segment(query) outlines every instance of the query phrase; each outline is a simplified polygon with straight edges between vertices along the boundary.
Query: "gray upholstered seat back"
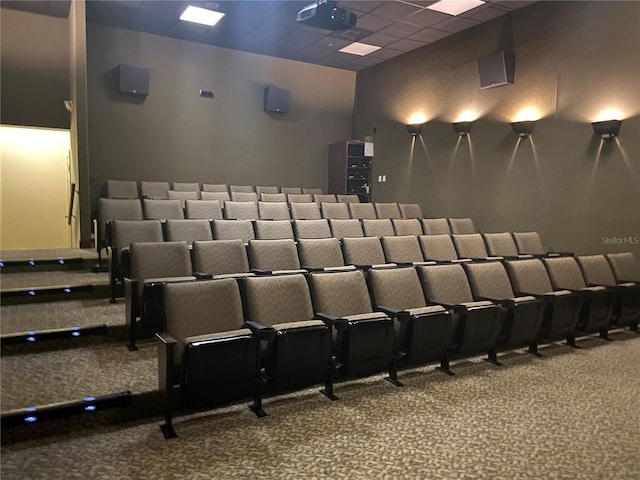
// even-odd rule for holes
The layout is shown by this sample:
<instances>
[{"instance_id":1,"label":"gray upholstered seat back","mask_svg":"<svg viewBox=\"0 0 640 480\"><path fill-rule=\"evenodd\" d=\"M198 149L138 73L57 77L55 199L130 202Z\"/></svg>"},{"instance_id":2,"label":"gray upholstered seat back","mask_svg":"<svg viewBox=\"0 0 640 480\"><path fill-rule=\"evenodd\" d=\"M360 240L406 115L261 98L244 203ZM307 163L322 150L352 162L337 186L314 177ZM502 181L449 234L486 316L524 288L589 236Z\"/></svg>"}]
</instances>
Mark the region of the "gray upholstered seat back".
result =
<instances>
[{"instance_id":1,"label":"gray upholstered seat back","mask_svg":"<svg viewBox=\"0 0 640 480\"><path fill-rule=\"evenodd\" d=\"M386 218L390 219L394 218L398 219L402 217L400 210L397 203L393 202L387 203L375 203L374 205L377 217L377 218L381 219Z\"/></svg>"},{"instance_id":2,"label":"gray upholstered seat back","mask_svg":"<svg viewBox=\"0 0 640 480\"><path fill-rule=\"evenodd\" d=\"M424 234L422 228L420 221L416 218L411 219L392 219L392 224L396 235L412 235L416 236Z\"/></svg>"},{"instance_id":3,"label":"gray upholstered seat back","mask_svg":"<svg viewBox=\"0 0 640 480\"><path fill-rule=\"evenodd\" d=\"M446 234L439 234L437 235L422 235L418 237L420 243L424 258L428 260L445 261L449 261L458 259L458 256L454 246L450 235Z\"/></svg>"},{"instance_id":4,"label":"gray upholstered seat back","mask_svg":"<svg viewBox=\"0 0 640 480\"><path fill-rule=\"evenodd\" d=\"M202 191L200 195L202 200L218 200L223 207L224 202L230 200L230 196L228 192L224 191Z\"/></svg>"},{"instance_id":5,"label":"gray upholstered seat back","mask_svg":"<svg viewBox=\"0 0 640 480\"><path fill-rule=\"evenodd\" d=\"M348 204L350 214L351 218L364 219L375 219L377 218L375 209L373 203L358 203L354 202Z\"/></svg>"},{"instance_id":6,"label":"gray upholstered seat back","mask_svg":"<svg viewBox=\"0 0 640 480\"><path fill-rule=\"evenodd\" d=\"M510 232L503 232L501 233L488 233L484 234L484 238L488 254L493 256L518 257L518 249Z\"/></svg>"},{"instance_id":7,"label":"gray upholstered seat back","mask_svg":"<svg viewBox=\"0 0 640 480\"><path fill-rule=\"evenodd\" d=\"M231 200L238 202L257 202L259 199L258 194L252 191L253 192L235 191L231 191Z\"/></svg>"},{"instance_id":8,"label":"gray upholstered seat back","mask_svg":"<svg viewBox=\"0 0 640 480\"><path fill-rule=\"evenodd\" d=\"M405 235L403 236L388 236L382 237L381 241L386 260L387 262L400 263L405 263L420 262L424 261L420 246L417 237L413 235Z\"/></svg>"},{"instance_id":9,"label":"gray upholstered seat back","mask_svg":"<svg viewBox=\"0 0 640 480\"><path fill-rule=\"evenodd\" d=\"M507 299L515 297L507 272L501 262L483 262L481 263L470 263L465 266L468 275L470 286L475 297L481 297L501 299Z\"/></svg>"},{"instance_id":10,"label":"gray upholstered seat back","mask_svg":"<svg viewBox=\"0 0 640 480\"><path fill-rule=\"evenodd\" d=\"M285 202L269 202L260 201L258 204L259 218L265 220L289 220L290 218L289 205Z\"/></svg>"},{"instance_id":11,"label":"gray upholstered seat back","mask_svg":"<svg viewBox=\"0 0 640 480\"><path fill-rule=\"evenodd\" d=\"M113 246L120 252L124 249L129 247L133 242L163 242L163 233L161 224L159 220L114 220L112 228Z\"/></svg>"},{"instance_id":12,"label":"gray upholstered seat back","mask_svg":"<svg viewBox=\"0 0 640 480\"><path fill-rule=\"evenodd\" d=\"M311 282L313 290L316 311L325 313L339 317L368 313L372 313L372 306L363 271L355 270L349 272L311 274Z\"/></svg>"},{"instance_id":13,"label":"gray upholstered seat back","mask_svg":"<svg viewBox=\"0 0 640 480\"><path fill-rule=\"evenodd\" d=\"M184 212L180 200L176 199L169 199L165 200L161 199L148 199L146 198L142 200L143 204L144 219L157 219L161 220L172 219L184 219Z\"/></svg>"},{"instance_id":14,"label":"gray upholstered seat back","mask_svg":"<svg viewBox=\"0 0 640 480\"><path fill-rule=\"evenodd\" d=\"M313 201L320 205L323 203L335 203L337 202L336 198L334 194L313 194Z\"/></svg>"},{"instance_id":15,"label":"gray upholstered seat back","mask_svg":"<svg viewBox=\"0 0 640 480\"><path fill-rule=\"evenodd\" d=\"M409 219L422 219L424 216L420 204L415 203L411 204L403 204L398 204L402 218Z\"/></svg>"},{"instance_id":16,"label":"gray upholstered seat back","mask_svg":"<svg viewBox=\"0 0 640 480\"><path fill-rule=\"evenodd\" d=\"M228 193L228 186L225 184L207 184L203 183L202 186L202 191L207 192L223 192Z\"/></svg>"},{"instance_id":17,"label":"gray upholstered seat back","mask_svg":"<svg viewBox=\"0 0 640 480\"><path fill-rule=\"evenodd\" d=\"M98 203L98 216L99 220L109 221L112 220L143 220L143 213L141 203L139 199L129 199L99 198Z\"/></svg>"},{"instance_id":18,"label":"gray upholstered seat back","mask_svg":"<svg viewBox=\"0 0 640 480\"><path fill-rule=\"evenodd\" d=\"M169 190L167 193L168 199L173 200L180 200L181 205L184 210L185 204L186 200L199 200L199 191L195 191Z\"/></svg>"},{"instance_id":19,"label":"gray upholstered seat back","mask_svg":"<svg viewBox=\"0 0 640 480\"><path fill-rule=\"evenodd\" d=\"M313 202L299 203L295 202L290 204L291 214L292 219L309 220L316 220L321 218L320 210L317 204Z\"/></svg>"},{"instance_id":20,"label":"gray upholstered seat back","mask_svg":"<svg viewBox=\"0 0 640 480\"><path fill-rule=\"evenodd\" d=\"M256 220L254 224L256 239L266 240L285 239L294 239L294 235L292 225L290 220Z\"/></svg>"},{"instance_id":21,"label":"gray upholstered seat back","mask_svg":"<svg viewBox=\"0 0 640 480\"><path fill-rule=\"evenodd\" d=\"M140 193L143 198L158 199L167 199L167 193L170 187L168 182L142 181L140 183Z\"/></svg>"},{"instance_id":22,"label":"gray upholstered seat back","mask_svg":"<svg viewBox=\"0 0 640 480\"><path fill-rule=\"evenodd\" d=\"M527 260L521 260L507 261L506 264L507 271L513 287L516 292L520 292L538 294L544 294L553 291L547 272L542 262L538 259L531 259Z\"/></svg>"},{"instance_id":23,"label":"gray upholstered seat back","mask_svg":"<svg viewBox=\"0 0 640 480\"><path fill-rule=\"evenodd\" d=\"M350 219L348 207L346 203L328 202L322 202L321 207L322 217L326 219Z\"/></svg>"},{"instance_id":24,"label":"gray upholstered seat back","mask_svg":"<svg viewBox=\"0 0 640 480\"><path fill-rule=\"evenodd\" d=\"M428 235L437 235L444 234L451 235L451 230L449 224L446 218L423 218L422 221L424 233Z\"/></svg>"},{"instance_id":25,"label":"gray upholstered seat back","mask_svg":"<svg viewBox=\"0 0 640 480\"><path fill-rule=\"evenodd\" d=\"M543 260L553 287L556 290L566 289L571 290L580 290L587 286L575 258L569 256L561 257L547 258Z\"/></svg>"},{"instance_id":26,"label":"gray upholstered seat back","mask_svg":"<svg viewBox=\"0 0 640 480\"><path fill-rule=\"evenodd\" d=\"M384 253L380 241L377 237L350 238L346 237L342 240L345 263L355 265L369 265L384 264L385 260Z\"/></svg>"},{"instance_id":27,"label":"gray upholstered seat back","mask_svg":"<svg viewBox=\"0 0 640 480\"><path fill-rule=\"evenodd\" d=\"M189 182L191 183L183 182L173 182L172 186L172 190L177 191L192 191L199 192L200 190L200 186L198 182Z\"/></svg>"},{"instance_id":28,"label":"gray upholstered seat back","mask_svg":"<svg viewBox=\"0 0 640 480\"><path fill-rule=\"evenodd\" d=\"M280 192L287 194L302 194L302 188L300 187L288 187L284 186L280 188Z\"/></svg>"},{"instance_id":29,"label":"gray upholstered seat back","mask_svg":"<svg viewBox=\"0 0 640 480\"><path fill-rule=\"evenodd\" d=\"M193 263L195 271L217 275L222 275L238 273L245 273L249 272L249 263L245 245L241 239L234 240L218 240L202 242L196 241L193 245Z\"/></svg>"},{"instance_id":30,"label":"gray upholstered seat back","mask_svg":"<svg viewBox=\"0 0 640 480\"><path fill-rule=\"evenodd\" d=\"M257 201L225 201L224 212L225 219L242 220L255 220L259 218Z\"/></svg>"},{"instance_id":31,"label":"gray upholstered seat back","mask_svg":"<svg viewBox=\"0 0 640 480\"><path fill-rule=\"evenodd\" d=\"M131 244L131 274L133 279L141 280L153 278L176 277L187 277L192 275L192 270L191 259L188 246L186 242L135 242Z\"/></svg>"},{"instance_id":32,"label":"gray upholstered seat back","mask_svg":"<svg viewBox=\"0 0 640 480\"><path fill-rule=\"evenodd\" d=\"M216 200L186 200L185 205L185 216L189 219L208 219L210 220L223 218L222 210L220 201Z\"/></svg>"},{"instance_id":33,"label":"gray upholstered seat back","mask_svg":"<svg viewBox=\"0 0 640 480\"><path fill-rule=\"evenodd\" d=\"M313 188L303 187L302 189L302 193L305 194L309 194L314 195L318 194L320 195L324 194L324 192L322 188Z\"/></svg>"},{"instance_id":34,"label":"gray upholstered seat back","mask_svg":"<svg viewBox=\"0 0 640 480\"><path fill-rule=\"evenodd\" d=\"M363 229L365 236L377 237L390 236L396 235L391 222L391 219L385 218L387 219L363 219L362 221Z\"/></svg>"},{"instance_id":35,"label":"gray upholstered seat back","mask_svg":"<svg viewBox=\"0 0 640 480\"><path fill-rule=\"evenodd\" d=\"M183 220L169 219L166 224L166 233L168 241L184 241L190 244L197 240L202 241L213 240L212 231L210 222L207 220L201 220L191 219Z\"/></svg>"},{"instance_id":36,"label":"gray upholstered seat back","mask_svg":"<svg viewBox=\"0 0 640 480\"><path fill-rule=\"evenodd\" d=\"M249 185L230 185L229 187L229 191L232 192L243 192L248 193L255 192L255 190L253 186Z\"/></svg>"},{"instance_id":37,"label":"gray upholstered seat back","mask_svg":"<svg viewBox=\"0 0 640 480\"><path fill-rule=\"evenodd\" d=\"M238 285L235 279L221 279L208 281L180 283L168 283L164 288L164 298L166 325L166 329L177 341L175 358L181 360L186 338L209 334L242 329L244 324L242 304Z\"/></svg>"},{"instance_id":38,"label":"gray upholstered seat back","mask_svg":"<svg viewBox=\"0 0 640 480\"><path fill-rule=\"evenodd\" d=\"M331 233L327 219L319 219L317 220L294 220L296 239L308 238L327 238L331 237Z\"/></svg>"},{"instance_id":39,"label":"gray upholstered seat back","mask_svg":"<svg viewBox=\"0 0 640 480\"><path fill-rule=\"evenodd\" d=\"M279 194L281 189L277 186L256 186L255 190L258 195L262 195L263 193L270 194Z\"/></svg>"},{"instance_id":40,"label":"gray upholstered seat back","mask_svg":"<svg viewBox=\"0 0 640 480\"><path fill-rule=\"evenodd\" d=\"M425 266L419 267L421 271L425 295L428 301L432 302L450 304L457 304L473 302L473 296L464 270L462 266L458 264L445 265Z\"/></svg>"},{"instance_id":41,"label":"gray upholstered seat back","mask_svg":"<svg viewBox=\"0 0 640 480\"><path fill-rule=\"evenodd\" d=\"M250 240L248 247L249 261L251 268L273 271L274 270L292 270L299 269L300 265L296 246L294 241L290 239L282 239L280 240Z\"/></svg>"},{"instance_id":42,"label":"gray upholstered seat back","mask_svg":"<svg viewBox=\"0 0 640 480\"><path fill-rule=\"evenodd\" d=\"M330 219L329 222L332 234L332 236L340 240L345 237L362 237L364 236L361 223L358 219L349 219L345 220L337 219Z\"/></svg>"},{"instance_id":43,"label":"gray upholstered seat back","mask_svg":"<svg viewBox=\"0 0 640 480\"><path fill-rule=\"evenodd\" d=\"M114 198L121 199L134 199L139 197L138 187L136 182L134 181L110 180L106 180L106 197L114 199Z\"/></svg>"},{"instance_id":44,"label":"gray upholstered seat back","mask_svg":"<svg viewBox=\"0 0 640 480\"><path fill-rule=\"evenodd\" d=\"M521 254L544 255L545 251L539 235L537 232L514 232L513 237L518 250Z\"/></svg>"},{"instance_id":45,"label":"gray upholstered seat back","mask_svg":"<svg viewBox=\"0 0 640 480\"><path fill-rule=\"evenodd\" d=\"M287 195L287 199L288 203L309 203L313 202L313 197L311 194L293 193L288 193Z\"/></svg>"},{"instance_id":46,"label":"gray upholstered seat back","mask_svg":"<svg viewBox=\"0 0 640 480\"><path fill-rule=\"evenodd\" d=\"M249 277L245 280L247 313L249 320L255 321L267 326L272 326L276 324L311 320L314 315L307 281L303 275L298 274L294 275L281 275Z\"/></svg>"},{"instance_id":47,"label":"gray upholstered seat back","mask_svg":"<svg viewBox=\"0 0 640 480\"><path fill-rule=\"evenodd\" d=\"M454 234L451 236L455 246L459 258L486 258L488 255L484 241L481 235L477 233L473 233L471 234Z\"/></svg>"},{"instance_id":48,"label":"gray upholstered seat back","mask_svg":"<svg viewBox=\"0 0 640 480\"><path fill-rule=\"evenodd\" d=\"M244 243L248 243L248 241L255 238L255 234L252 222L249 220L213 220L213 227L214 239L219 240L224 240L241 239Z\"/></svg>"},{"instance_id":49,"label":"gray upholstered seat back","mask_svg":"<svg viewBox=\"0 0 640 480\"><path fill-rule=\"evenodd\" d=\"M448 220L452 235L453 234L467 234L476 233L476 229L473 220L470 218L449 218Z\"/></svg>"},{"instance_id":50,"label":"gray upholstered seat back","mask_svg":"<svg viewBox=\"0 0 640 480\"><path fill-rule=\"evenodd\" d=\"M607 254L606 256L616 277L619 282L640 282L640 266L635 256L630 251L621 253Z\"/></svg>"},{"instance_id":51,"label":"gray upholstered seat back","mask_svg":"<svg viewBox=\"0 0 640 480\"><path fill-rule=\"evenodd\" d=\"M338 202L349 203L359 203L360 199L358 195L352 194L343 194L345 195L338 194L337 196L336 194L337 200Z\"/></svg>"},{"instance_id":52,"label":"gray upholstered seat back","mask_svg":"<svg viewBox=\"0 0 640 480\"><path fill-rule=\"evenodd\" d=\"M287 197L285 193L271 193L264 192L260 193L260 201L267 202L285 202L286 204L287 198Z\"/></svg>"},{"instance_id":53,"label":"gray upholstered seat back","mask_svg":"<svg viewBox=\"0 0 640 480\"><path fill-rule=\"evenodd\" d=\"M323 268L343 266L344 260L339 240L336 238L327 238L325 239L300 239L298 242L298 249L301 265L305 267Z\"/></svg>"},{"instance_id":54,"label":"gray upholstered seat back","mask_svg":"<svg viewBox=\"0 0 640 480\"><path fill-rule=\"evenodd\" d=\"M426 303L420 281L415 268L396 268L392 269L371 269L369 272L371 287L376 304L401 310L425 307Z\"/></svg>"},{"instance_id":55,"label":"gray upholstered seat back","mask_svg":"<svg viewBox=\"0 0 640 480\"><path fill-rule=\"evenodd\" d=\"M591 255L587 256L579 256L575 258L580 266L585 279L588 285L595 285L616 286L616 280L609 264L604 255Z\"/></svg>"}]
</instances>

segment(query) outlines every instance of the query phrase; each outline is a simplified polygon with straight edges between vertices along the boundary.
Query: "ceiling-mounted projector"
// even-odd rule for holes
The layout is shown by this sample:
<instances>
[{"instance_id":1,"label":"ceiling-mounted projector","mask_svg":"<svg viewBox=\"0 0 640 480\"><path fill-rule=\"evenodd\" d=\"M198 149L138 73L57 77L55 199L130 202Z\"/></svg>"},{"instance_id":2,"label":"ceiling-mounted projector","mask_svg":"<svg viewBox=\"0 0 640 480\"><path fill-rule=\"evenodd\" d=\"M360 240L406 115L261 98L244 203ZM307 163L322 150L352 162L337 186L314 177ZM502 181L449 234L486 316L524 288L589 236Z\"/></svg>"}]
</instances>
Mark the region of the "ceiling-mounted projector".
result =
<instances>
[{"instance_id":1,"label":"ceiling-mounted projector","mask_svg":"<svg viewBox=\"0 0 640 480\"><path fill-rule=\"evenodd\" d=\"M297 13L297 22L305 25L328 30L341 30L350 28L356 25L357 18L354 13L338 6L336 1L328 0L320 0L306 6Z\"/></svg>"}]
</instances>

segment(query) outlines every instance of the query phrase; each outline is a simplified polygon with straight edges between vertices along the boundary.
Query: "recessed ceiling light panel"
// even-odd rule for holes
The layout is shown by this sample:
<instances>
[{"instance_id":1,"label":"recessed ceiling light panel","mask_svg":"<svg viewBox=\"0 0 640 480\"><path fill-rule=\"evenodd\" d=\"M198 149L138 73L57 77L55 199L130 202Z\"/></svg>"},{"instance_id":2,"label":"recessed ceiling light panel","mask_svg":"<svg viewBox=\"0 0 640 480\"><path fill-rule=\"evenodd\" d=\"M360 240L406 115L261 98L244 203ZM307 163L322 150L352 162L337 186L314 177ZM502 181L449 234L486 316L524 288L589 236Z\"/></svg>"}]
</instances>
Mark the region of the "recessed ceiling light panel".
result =
<instances>
[{"instance_id":1,"label":"recessed ceiling light panel","mask_svg":"<svg viewBox=\"0 0 640 480\"><path fill-rule=\"evenodd\" d=\"M456 16L473 9L485 3L484 1L480 0L441 0L427 7L429 9L451 15Z\"/></svg>"},{"instance_id":2,"label":"recessed ceiling light panel","mask_svg":"<svg viewBox=\"0 0 640 480\"><path fill-rule=\"evenodd\" d=\"M354 42L339 50L340 52L347 53L355 55L364 56L369 54L380 49L381 47L358 42Z\"/></svg>"},{"instance_id":3,"label":"recessed ceiling light panel","mask_svg":"<svg viewBox=\"0 0 640 480\"><path fill-rule=\"evenodd\" d=\"M224 13L215 11L193 6L189 5L185 10L180 17L180 20L211 26L215 25L224 17Z\"/></svg>"}]
</instances>

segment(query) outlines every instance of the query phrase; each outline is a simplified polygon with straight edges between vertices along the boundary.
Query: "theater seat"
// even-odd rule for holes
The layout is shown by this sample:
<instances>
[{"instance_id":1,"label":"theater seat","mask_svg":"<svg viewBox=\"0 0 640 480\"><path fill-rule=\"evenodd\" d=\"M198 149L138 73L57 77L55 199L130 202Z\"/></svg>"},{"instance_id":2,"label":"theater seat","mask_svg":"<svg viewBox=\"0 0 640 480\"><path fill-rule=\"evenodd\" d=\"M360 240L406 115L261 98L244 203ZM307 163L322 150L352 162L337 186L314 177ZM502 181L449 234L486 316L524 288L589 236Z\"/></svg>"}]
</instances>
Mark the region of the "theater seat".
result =
<instances>
[{"instance_id":1,"label":"theater seat","mask_svg":"<svg viewBox=\"0 0 640 480\"><path fill-rule=\"evenodd\" d=\"M166 284L164 288L164 312L166 320L166 331L157 334L158 341L158 360L159 388L162 398L165 422L160 426L166 438L177 437L171 420L179 404L190 409L209 408L253 396L252 411L262 415L261 396L261 383L259 379L259 339L245 326L240 292L236 279L222 279L197 282ZM268 338L268 332L264 332L263 338Z\"/></svg>"}]
</instances>

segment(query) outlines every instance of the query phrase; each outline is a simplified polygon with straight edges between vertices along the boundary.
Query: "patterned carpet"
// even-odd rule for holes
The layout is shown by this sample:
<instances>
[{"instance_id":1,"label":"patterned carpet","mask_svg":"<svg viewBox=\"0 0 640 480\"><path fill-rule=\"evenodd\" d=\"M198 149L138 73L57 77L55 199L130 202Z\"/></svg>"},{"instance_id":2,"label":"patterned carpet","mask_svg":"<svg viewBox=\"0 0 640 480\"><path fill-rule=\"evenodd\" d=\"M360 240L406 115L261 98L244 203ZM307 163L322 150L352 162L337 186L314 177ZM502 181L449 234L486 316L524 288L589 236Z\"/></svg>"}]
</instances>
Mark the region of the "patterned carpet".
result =
<instances>
[{"instance_id":1,"label":"patterned carpet","mask_svg":"<svg viewBox=\"0 0 640 480\"><path fill-rule=\"evenodd\" d=\"M180 417L176 422L177 439L164 441L156 417L122 424L98 425L2 446L0 475L6 479L174 479L308 479L315 478L395 479L640 479L640 410L638 406L640 351L640 335L620 331L612 333L613 343L593 338L580 338L578 351L556 343L541 347L542 359L517 351L500 355L505 367L496 367L477 358L454 361L455 378L434 371L433 366L400 373L405 388L396 388L377 377L335 386L338 402L331 402L313 389L265 400L265 409L270 416L258 419L245 407L247 402L222 409ZM55 388L54 378L41 388ZM100 362L113 362L113 358L103 356ZM120 350L118 354L125 358L128 352Z\"/></svg>"}]
</instances>

